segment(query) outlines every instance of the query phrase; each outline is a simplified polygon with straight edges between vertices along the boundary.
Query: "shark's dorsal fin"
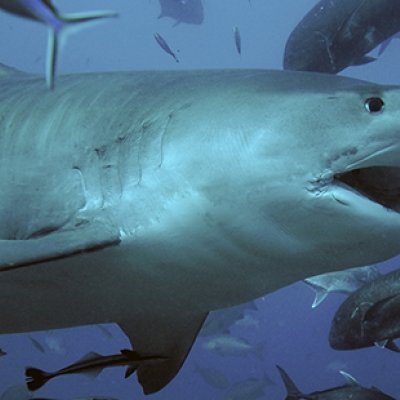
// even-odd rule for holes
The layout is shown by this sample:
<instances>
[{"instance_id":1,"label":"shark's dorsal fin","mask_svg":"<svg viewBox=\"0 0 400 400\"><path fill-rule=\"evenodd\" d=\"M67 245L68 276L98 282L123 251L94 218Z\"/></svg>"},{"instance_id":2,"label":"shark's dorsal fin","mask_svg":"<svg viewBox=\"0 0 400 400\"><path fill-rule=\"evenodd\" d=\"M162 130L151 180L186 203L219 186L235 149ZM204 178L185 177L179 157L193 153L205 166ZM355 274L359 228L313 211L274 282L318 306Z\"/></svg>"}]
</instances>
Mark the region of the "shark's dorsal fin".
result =
<instances>
[{"instance_id":1,"label":"shark's dorsal fin","mask_svg":"<svg viewBox=\"0 0 400 400\"><path fill-rule=\"evenodd\" d=\"M184 362L207 315L208 314L197 314L190 316L171 315L158 318L149 318L139 324L133 320L118 321L118 323L131 342L133 348L140 354L152 353L165 357L165 360L152 360L140 362L136 370L138 380L142 387L145 394L150 394L158 391L168 384L177 374ZM127 371L126 377L132 373L135 371Z\"/></svg>"}]
</instances>

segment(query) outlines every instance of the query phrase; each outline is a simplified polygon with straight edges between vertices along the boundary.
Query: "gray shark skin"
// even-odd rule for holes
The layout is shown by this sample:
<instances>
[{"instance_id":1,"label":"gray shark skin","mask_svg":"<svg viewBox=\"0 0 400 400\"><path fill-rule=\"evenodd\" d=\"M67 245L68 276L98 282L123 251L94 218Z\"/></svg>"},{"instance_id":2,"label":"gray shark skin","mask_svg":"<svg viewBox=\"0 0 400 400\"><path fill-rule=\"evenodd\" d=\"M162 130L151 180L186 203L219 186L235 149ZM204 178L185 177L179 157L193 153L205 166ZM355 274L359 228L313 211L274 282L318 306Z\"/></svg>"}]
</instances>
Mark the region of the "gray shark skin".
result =
<instances>
[{"instance_id":1,"label":"gray shark skin","mask_svg":"<svg viewBox=\"0 0 400 400\"><path fill-rule=\"evenodd\" d=\"M305 279L304 282L310 286L315 292L315 298L312 305L312 308L316 308L327 297L329 293L335 292L348 294L353 292L359 288L359 287L368 282L376 279L381 275L375 266L364 266L366 267L351 268L343 271L333 272L312 277Z\"/></svg>"},{"instance_id":2,"label":"gray shark skin","mask_svg":"<svg viewBox=\"0 0 400 400\"><path fill-rule=\"evenodd\" d=\"M314 71L335 74L349 66L364 64L374 60L371 56L367 58L366 54L400 30L400 2L396 0L321 0L315 5L290 34L286 44L284 58L284 69L304 71Z\"/></svg>"},{"instance_id":3,"label":"gray shark skin","mask_svg":"<svg viewBox=\"0 0 400 400\"><path fill-rule=\"evenodd\" d=\"M285 400L299 400L303 399L312 400L344 400L348 399L355 400L395 400L394 398L384 393L379 389L375 387L368 388L364 387L353 377L349 374L343 371L339 371L346 380L346 384L320 391L317 391L305 394L300 391L294 382L283 368L279 366L277 366L280 375L287 391L287 396Z\"/></svg>"},{"instance_id":4,"label":"gray shark skin","mask_svg":"<svg viewBox=\"0 0 400 400\"><path fill-rule=\"evenodd\" d=\"M378 344L395 351L400 351L392 340L400 337L400 270L396 270L364 285L345 300L336 312L332 322L329 337L329 341L332 348L339 350L348 350L369 347Z\"/></svg>"},{"instance_id":5,"label":"gray shark skin","mask_svg":"<svg viewBox=\"0 0 400 400\"><path fill-rule=\"evenodd\" d=\"M175 20L175 26L181 23L185 23L199 25L203 23L204 19L204 11L203 7L202 0L159 0L161 10L160 14L158 18L168 17Z\"/></svg>"},{"instance_id":6,"label":"gray shark skin","mask_svg":"<svg viewBox=\"0 0 400 400\"><path fill-rule=\"evenodd\" d=\"M400 252L400 221L398 197L400 153L400 88L323 74L256 70L103 73L61 76L54 91L48 91L41 83L41 77L19 73L5 67L0 75L0 273L0 333L11 333L115 322L124 330L138 353L169 358L165 361L140 365L136 373L145 393L158 391L174 377L184 361L208 311L245 302L310 276L385 260Z\"/></svg>"}]
</instances>

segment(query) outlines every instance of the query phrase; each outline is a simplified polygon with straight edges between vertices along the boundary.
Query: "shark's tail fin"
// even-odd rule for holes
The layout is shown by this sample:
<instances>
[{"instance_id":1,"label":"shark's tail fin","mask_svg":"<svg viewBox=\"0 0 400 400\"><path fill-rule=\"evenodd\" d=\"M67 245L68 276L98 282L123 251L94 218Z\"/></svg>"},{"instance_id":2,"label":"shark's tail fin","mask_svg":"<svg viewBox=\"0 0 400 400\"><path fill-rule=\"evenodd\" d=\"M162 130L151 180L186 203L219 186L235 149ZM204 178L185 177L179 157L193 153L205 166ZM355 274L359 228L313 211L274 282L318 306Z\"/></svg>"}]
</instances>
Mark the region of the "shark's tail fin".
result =
<instances>
[{"instance_id":1,"label":"shark's tail fin","mask_svg":"<svg viewBox=\"0 0 400 400\"><path fill-rule=\"evenodd\" d=\"M284 369L277 365L276 366L280 374L284 384L287 391L287 395L285 399L286 400L297 400L303 398L304 398L303 395L289 376Z\"/></svg>"},{"instance_id":2,"label":"shark's tail fin","mask_svg":"<svg viewBox=\"0 0 400 400\"><path fill-rule=\"evenodd\" d=\"M26 380L27 386L30 391L34 391L39 389L40 388L50 379L50 375L46 372L36 368L31 367L27 367L25 371Z\"/></svg>"},{"instance_id":3,"label":"shark's tail fin","mask_svg":"<svg viewBox=\"0 0 400 400\"><path fill-rule=\"evenodd\" d=\"M46 81L48 88L53 89L57 63L57 57L60 49L67 34L81 29L83 23L97 21L104 18L116 17L117 13L110 11L100 11L88 13L84 13L64 15L59 15L56 10L52 10L55 15L55 19L56 23L50 26L49 33L47 56L46 73Z\"/></svg>"}]
</instances>

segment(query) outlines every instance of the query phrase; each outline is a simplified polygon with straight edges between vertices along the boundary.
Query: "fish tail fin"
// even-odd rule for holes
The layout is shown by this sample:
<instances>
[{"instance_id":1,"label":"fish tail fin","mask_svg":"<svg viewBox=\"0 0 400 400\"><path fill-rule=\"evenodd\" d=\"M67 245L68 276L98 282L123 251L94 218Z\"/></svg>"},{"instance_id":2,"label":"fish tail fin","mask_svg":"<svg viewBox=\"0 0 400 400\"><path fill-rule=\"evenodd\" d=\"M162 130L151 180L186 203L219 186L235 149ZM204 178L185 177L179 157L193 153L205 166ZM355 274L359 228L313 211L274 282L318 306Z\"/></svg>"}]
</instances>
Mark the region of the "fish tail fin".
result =
<instances>
[{"instance_id":1,"label":"fish tail fin","mask_svg":"<svg viewBox=\"0 0 400 400\"><path fill-rule=\"evenodd\" d=\"M64 15L58 15L59 20L63 22L66 25L76 24L80 24L86 22L91 22L102 19L107 18L116 17L119 15L113 11L96 11L92 12L76 13Z\"/></svg>"},{"instance_id":2,"label":"fish tail fin","mask_svg":"<svg viewBox=\"0 0 400 400\"><path fill-rule=\"evenodd\" d=\"M27 386L30 391L34 391L37 390L43 386L50 378L49 374L46 372L42 370L35 368L31 367L27 367L25 371L26 380Z\"/></svg>"},{"instance_id":3,"label":"fish tail fin","mask_svg":"<svg viewBox=\"0 0 400 400\"><path fill-rule=\"evenodd\" d=\"M281 377L287 391L287 395L285 399L286 400L295 400L303 398L302 394L293 381L282 367L276 365Z\"/></svg>"},{"instance_id":4,"label":"fish tail fin","mask_svg":"<svg viewBox=\"0 0 400 400\"><path fill-rule=\"evenodd\" d=\"M72 32L81 29L82 23L89 22L95 22L104 18L116 17L117 13L110 11L96 11L98 12L70 14L63 16L57 14L57 24L50 28L49 33L46 68L46 84L49 89L53 89L57 63L57 58L59 51L62 47L67 35Z\"/></svg>"},{"instance_id":5,"label":"fish tail fin","mask_svg":"<svg viewBox=\"0 0 400 400\"><path fill-rule=\"evenodd\" d=\"M315 293L315 297L311 306L313 309L317 307L326 299L328 295L328 291L322 288L318 287L314 287Z\"/></svg>"}]
</instances>

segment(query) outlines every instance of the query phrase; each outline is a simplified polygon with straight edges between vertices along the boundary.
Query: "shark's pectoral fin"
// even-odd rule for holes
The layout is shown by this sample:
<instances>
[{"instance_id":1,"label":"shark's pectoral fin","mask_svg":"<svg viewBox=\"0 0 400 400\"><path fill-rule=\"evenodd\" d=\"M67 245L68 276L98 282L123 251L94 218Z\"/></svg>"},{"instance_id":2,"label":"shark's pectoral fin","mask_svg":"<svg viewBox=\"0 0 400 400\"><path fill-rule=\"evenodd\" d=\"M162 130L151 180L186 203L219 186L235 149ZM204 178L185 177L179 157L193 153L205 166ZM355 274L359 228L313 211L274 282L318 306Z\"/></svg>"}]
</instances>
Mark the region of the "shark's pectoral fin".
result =
<instances>
[{"instance_id":1,"label":"shark's pectoral fin","mask_svg":"<svg viewBox=\"0 0 400 400\"><path fill-rule=\"evenodd\" d=\"M14 269L44 262L60 259L87 252L99 250L108 247L118 245L121 240L119 230L114 226L107 224L102 220L82 223L82 225L67 229L62 229L30 239L22 240L0 240L0 272L3 272Z\"/></svg>"},{"instance_id":2,"label":"shark's pectoral fin","mask_svg":"<svg viewBox=\"0 0 400 400\"><path fill-rule=\"evenodd\" d=\"M208 313L199 315L185 316L176 315L172 316L154 317L154 319L148 319L144 322L135 320L119 321L118 323L131 342L133 348L140 354L153 354L160 355L167 358L164 360L151 360L140 363L136 371L139 383L141 384L145 394L150 394L158 391L168 384L177 374L184 362Z\"/></svg>"}]
</instances>

